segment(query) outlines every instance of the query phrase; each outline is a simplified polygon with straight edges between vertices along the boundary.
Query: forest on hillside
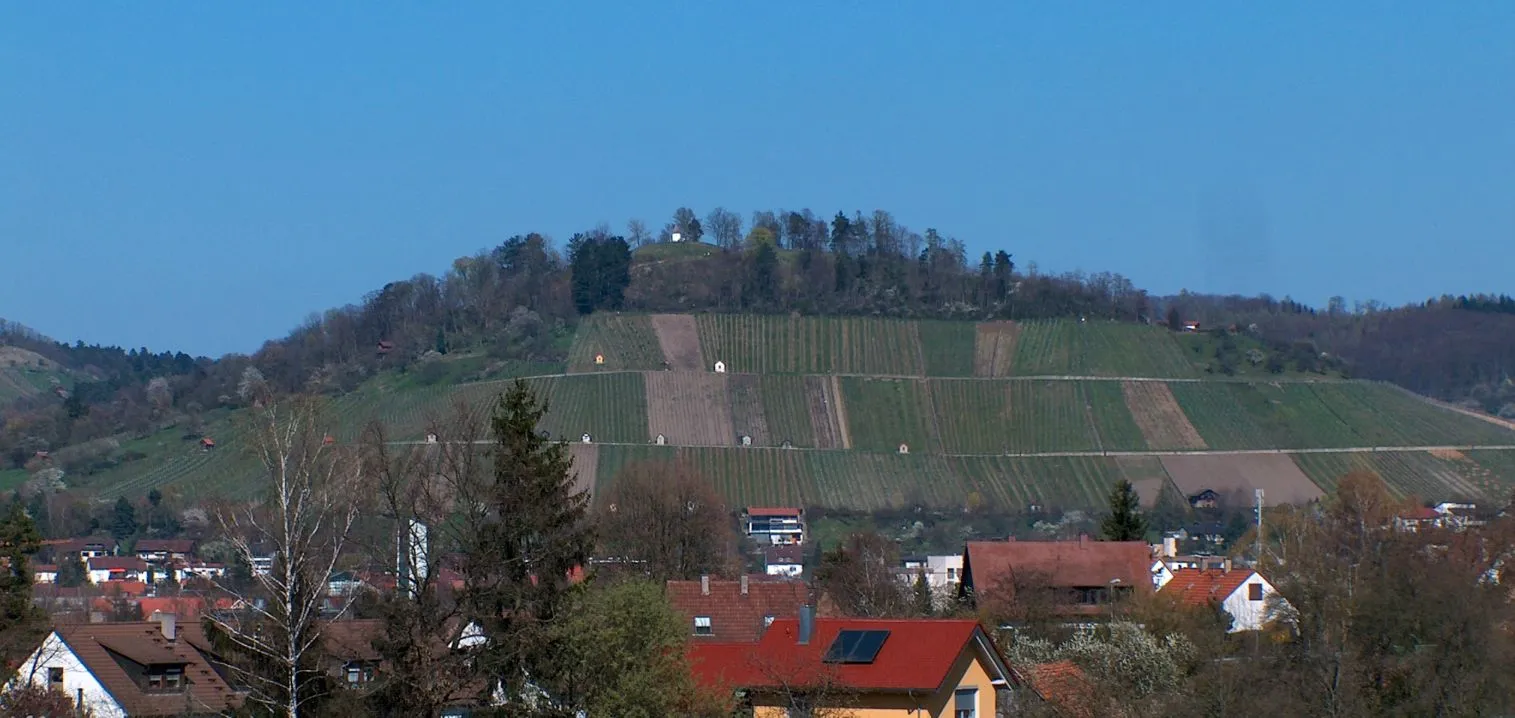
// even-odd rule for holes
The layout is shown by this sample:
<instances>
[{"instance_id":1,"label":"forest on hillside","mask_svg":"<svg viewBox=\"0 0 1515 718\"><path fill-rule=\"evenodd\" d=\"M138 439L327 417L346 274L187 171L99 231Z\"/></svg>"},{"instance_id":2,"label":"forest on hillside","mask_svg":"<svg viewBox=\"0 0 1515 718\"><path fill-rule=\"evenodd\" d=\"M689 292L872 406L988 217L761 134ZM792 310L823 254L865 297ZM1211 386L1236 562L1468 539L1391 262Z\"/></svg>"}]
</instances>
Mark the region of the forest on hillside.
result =
<instances>
[{"instance_id":1,"label":"forest on hillside","mask_svg":"<svg viewBox=\"0 0 1515 718\"><path fill-rule=\"evenodd\" d=\"M313 314L286 337L268 341L256 353L209 359L179 353L59 343L17 324L0 324L0 341L36 352L76 372L80 380L69 391L22 398L0 412L0 469L24 467L39 451L57 453L82 468L110 453L111 438L181 425L193 436L206 412L239 406L248 380L265 381L281 392L342 394L384 369L403 369L434 354L468 351L499 361L560 362L578 317L594 311L791 313L975 320L1067 317L1170 324L1194 320L1222 335L1216 351L1225 351L1227 332L1250 331L1307 371L1346 360L1353 376L1381 379L1442 399L1467 402L1489 412L1515 416L1515 301L1507 297L1445 297L1397 309L1370 304L1347 309L1343 300L1319 310L1288 299L1229 297L1190 294L1156 299L1117 273L1042 273L1032 261L1019 266L1008 248L971 255L962 241L931 228L913 231L884 210L822 216L810 210L753 212L748 219L719 207L701 216L681 207L658 232L634 219L619 233L604 225L576 234L559 248L541 233L516 234L495 247L457 259L443 275L422 274L387 284L349 305Z\"/></svg>"}]
</instances>

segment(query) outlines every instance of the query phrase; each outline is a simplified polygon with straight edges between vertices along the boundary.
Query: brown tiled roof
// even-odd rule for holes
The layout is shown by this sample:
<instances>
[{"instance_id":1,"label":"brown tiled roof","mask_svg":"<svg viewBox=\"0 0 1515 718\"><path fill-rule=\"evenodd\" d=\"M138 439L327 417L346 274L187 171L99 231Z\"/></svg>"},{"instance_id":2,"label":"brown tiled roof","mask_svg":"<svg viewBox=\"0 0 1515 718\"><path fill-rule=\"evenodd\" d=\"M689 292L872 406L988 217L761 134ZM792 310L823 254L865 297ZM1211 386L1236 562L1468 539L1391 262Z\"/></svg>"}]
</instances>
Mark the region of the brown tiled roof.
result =
<instances>
[{"instance_id":1,"label":"brown tiled roof","mask_svg":"<svg viewBox=\"0 0 1515 718\"><path fill-rule=\"evenodd\" d=\"M99 623L56 627L55 631L128 714L134 716L175 716L190 713L221 713L237 707L243 699L217 673L206 656L194 644L206 645L199 626L192 624L178 626L178 639L171 642L163 636L160 624L153 622ZM145 661L183 665L186 690L179 692L147 692L113 655L119 656L129 665Z\"/></svg>"},{"instance_id":2,"label":"brown tiled roof","mask_svg":"<svg viewBox=\"0 0 1515 718\"><path fill-rule=\"evenodd\" d=\"M799 564L803 563L804 548L796 543L787 545L769 546L764 547L765 565L781 564Z\"/></svg>"},{"instance_id":3,"label":"brown tiled roof","mask_svg":"<svg viewBox=\"0 0 1515 718\"><path fill-rule=\"evenodd\" d=\"M135 549L137 553L152 552L182 553L187 554L192 552L196 541L189 539L141 539L136 542Z\"/></svg>"},{"instance_id":4,"label":"brown tiled roof","mask_svg":"<svg viewBox=\"0 0 1515 718\"><path fill-rule=\"evenodd\" d=\"M342 660L353 660L376 661L381 659L381 655L374 645L374 641L383 636L385 629L383 620L374 619L351 620L335 621L322 625L321 634L325 649L335 658Z\"/></svg>"},{"instance_id":5,"label":"brown tiled roof","mask_svg":"<svg viewBox=\"0 0 1515 718\"><path fill-rule=\"evenodd\" d=\"M694 640L718 642L756 642L764 630L765 617L796 618L809 598L809 588L801 581L747 581L747 595L741 594L741 581L709 580L709 595L702 592L702 581L668 581L666 590L671 604L684 619ZM712 634L693 636L693 620L697 615L711 618Z\"/></svg>"},{"instance_id":6,"label":"brown tiled roof","mask_svg":"<svg viewBox=\"0 0 1515 718\"><path fill-rule=\"evenodd\" d=\"M1070 718L1092 718L1099 714L1095 709L1098 704L1095 688L1082 669L1070 661L1064 660L1050 663L1031 665L1027 671L1033 690L1046 702L1055 708L1058 714Z\"/></svg>"},{"instance_id":7,"label":"brown tiled roof","mask_svg":"<svg viewBox=\"0 0 1515 718\"><path fill-rule=\"evenodd\" d=\"M146 562L134 556L106 556L104 557L96 557L87 559L88 569L92 571L97 570L129 570L144 571L148 568Z\"/></svg>"},{"instance_id":8,"label":"brown tiled roof","mask_svg":"<svg viewBox=\"0 0 1515 718\"><path fill-rule=\"evenodd\" d=\"M989 591L1018 580L1062 588L1108 586L1113 578L1121 580L1119 585L1149 592L1152 586L1149 570L1152 561L1150 547L1144 542L1105 542L1082 538L1076 541L1020 541L968 542L965 550L964 585L980 592Z\"/></svg>"},{"instance_id":9,"label":"brown tiled roof","mask_svg":"<svg viewBox=\"0 0 1515 718\"><path fill-rule=\"evenodd\" d=\"M746 509L747 515L751 517L763 516L772 517L776 517L799 516L802 512L800 508L784 507L750 507Z\"/></svg>"},{"instance_id":10,"label":"brown tiled roof","mask_svg":"<svg viewBox=\"0 0 1515 718\"><path fill-rule=\"evenodd\" d=\"M1212 601L1222 602L1253 577L1258 575L1255 571L1246 569L1221 570L1181 569L1174 572L1173 577L1159 591L1164 594L1175 594L1180 602L1193 606L1204 606Z\"/></svg>"}]
</instances>

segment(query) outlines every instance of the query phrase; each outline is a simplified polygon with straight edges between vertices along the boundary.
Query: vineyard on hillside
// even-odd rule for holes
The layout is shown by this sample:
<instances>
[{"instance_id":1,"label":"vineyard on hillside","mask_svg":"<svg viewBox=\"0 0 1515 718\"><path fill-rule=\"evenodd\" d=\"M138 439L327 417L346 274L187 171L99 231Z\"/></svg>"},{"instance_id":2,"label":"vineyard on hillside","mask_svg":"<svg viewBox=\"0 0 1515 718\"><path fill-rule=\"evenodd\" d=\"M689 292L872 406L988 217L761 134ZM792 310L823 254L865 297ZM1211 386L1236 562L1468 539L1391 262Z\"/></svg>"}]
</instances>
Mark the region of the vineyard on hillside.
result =
<instances>
[{"instance_id":1,"label":"vineyard on hillside","mask_svg":"<svg viewBox=\"0 0 1515 718\"><path fill-rule=\"evenodd\" d=\"M924 361L924 372L927 376L940 377L969 377L974 375L975 348L977 329L976 325L970 323L927 320L918 322L918 330Z\"/></svg>"},{"instance_id":2,"label":"vineyard on hillside","mask_svg":"<svg viewBox=\"0 0 1515 718\"><path fill-rule=\"evenodd\" d=\"M1017 341L1014 373L1021 376L1085 376L1183 378L1197 376L1194 366L1168 330L1163 328L1108 322L1082 322L1067 320L1021 322Z\"/></svg>"},{"instance_id":3,"label":"vineyard on hillside","mask_svg":"<svg viewBox=\"0 0 1515 718\"><path fill-rule=\"evenodd\" d=\"M568 372L576 372L657 369L663 368L664 355L653 327L651 318L647 315L608 313L597 313L584 318L580 324L569 351ZM603 365L596 365L595 357L602 354L605 361Z\"/></svg>"},{"instance_id":4,"label":"vineyard on hillside","mask_svg":"<svg viewBox=\"0 0 1515 718\"><path fill-rule=\"evenodd\" d=\"M924 373L920 337L913 321L848 317L791 317L705 314L697 317L701 347L707 362L723 361L729 372L772 374L859 374L913 376Z\"/></svg>"},{"instance_id":5,"label":"vineyard on hillside","mask_svg":"<svg viewBox=\"0 0 1515 718\"><path fill-rule=\"evenodd\" d=\"M939 451L939 443L931 411L931 401L925 381L916 380L877 379L846 377L841 381L853 448L866 451L896 451L903 443L910 452L930 453Z\"/></svg>"}]
</instances>

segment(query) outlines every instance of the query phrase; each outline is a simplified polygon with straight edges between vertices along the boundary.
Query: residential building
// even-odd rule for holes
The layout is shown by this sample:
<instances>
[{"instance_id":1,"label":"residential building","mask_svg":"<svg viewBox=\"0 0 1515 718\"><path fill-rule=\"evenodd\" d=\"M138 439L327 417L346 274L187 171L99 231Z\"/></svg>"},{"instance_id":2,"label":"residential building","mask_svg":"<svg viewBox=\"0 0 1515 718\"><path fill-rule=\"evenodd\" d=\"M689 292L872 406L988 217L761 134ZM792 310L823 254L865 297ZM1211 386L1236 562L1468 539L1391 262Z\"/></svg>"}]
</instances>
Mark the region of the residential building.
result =
<instances>
[{"instance_id":1,"label":"residential building","mask_svg":"<svg viewBox=\"0 0 1515 718\"><path fill-rule=\"evenodd\" d=\"M744 512L743 519L744 532L747 536L758 543L775 545L803 543L805 530L802 508L776 508L750 507Z\"/></svg>"},{"instance_id":2,"label":"residential building","mask_svg":"<svg viewBox=\"0 0 1515 718\"><path fill-rule=\"evenodd\" d=\"M120 557L110 556L89 558L86 562L86 568L88 577L91 583L102 584L108 581L145 581L149 567L146 562L133 556Z\"/></svg>"},{"instance_id":3,"label":"residential building","mask_svg":"<svg viewBox=\"0 0 1515 718\"><path fill-rule=\"evenodd\" d=\"M241 705L242 695L233 689L212 658L213 654L200 627L191 621L181 625L171 613L154 622L76 624L56 627L21 665L15 680L63 691L97 718L115 718L157 716L214 716L229 712Z\"/></svg>"},{"instance_id":4,"label":"residential building","mask_svg":"<svg viewBox=\"0 0 1515 718\"><path fill-rule=\"evenodd\" d=\"M55 583L57 579L58 566L53 564L33 564L33 583Z\"/></svg>"},{"instance_id":5,"label":"residential building","mask_svg":"<svg viewBox=\"0 0 1515 718\"><path fill-rule=\"evenodd\" d=\"M1220 495L1212 489L1208 488L1188 497L1191 508L1200 509L1210 509L1217 508L1220 502Z\"/></svg>"},{"instance_id":6,"label":"residential building","mask_svg":"<svg viewBox=\"0 0 1515 718\"><path fill-rule=\"evenodd\" d=\"M667 594L672 605L684 619L694 639L701 642L756 642L772 622L778 619L798 617L801 608L809 603L810 589L804 582L789 580L753 580L745 575L737 581L714 580L707 576L697 581L668 581Z\"/></svg>"},{"instance_id":7,"label":"residential building","mask_svg":"<svg viewBox=\"0 0 1515 718\"><path fill-rule=\"evenodd\" d=\"M183 561L192 557L195 546L195 541L188 539L139 539L135 545L135 555L143 561L161 565L172 560Z\"/></svg>"},{"instance_id":8,"label":"residential building","mask_svg":"<svg viewBox=\"0 0 1515 718\"><path fill-rule=\"evenodd\" d=\"M1230 632L1261 630L1269 620L1269 598L1279 593L1260 573L1250 569L1231 569L1228 563L1226 568L1217 570L1179 570L1159 589L1162 594L1175 593L1182 604L1193 606L1217 605L1233 618Z\"/></svg>"},{"instance_id":9,"label":"residential building","mask_svg":"<svg viewBox=\"0 0 1515 718\"><path fill-rule=\"evenodd\" d=\"M912 584L915 582L919 573L924 572L929 586L935 591L954 590L961 581L963 562L963 553L948 555L913 556L902 559L901 578Z\"/></svg>"},{"instance_id":10,"label":"residential building","mask_svg":"<svg viewBox=\"0 0 1515 718\"><path fill-rule=\"evenodd\" d=\"M84 559L114 555L118 543L111 537L88 537L44 542L44 546L52 549L53 555L59 557L71 555L77 555Z\"/></svg>"},{"instance_id":11,"label":"residential building","mask_svg":"<svg viewBox=\"0 0 1515 718\"><path fill-rule=\"evenodd\" d=\"M1112 599L1131 592L1153 591L1151 547L1144 542L1094 541L1082 535L1077 541L1002 541L968 542L965 548L960 594L981 605L986 601L1009 602L1018 600L1018 593L1030 590L1043 592L1053 612L1072 615L1098 615Z\"/></svg>"},{"instance_id":12,"label":"residential building","mask_svg":"<svg viewBox=\"0 0 1515 718\"><path fill-rule=\"evenodd\" d=\"M809 701L813 709L844 706L866 716L932 716L954 718L991 718L1010 708L1019 684L988 635L974 620L812 618L808 608L799 618L777 619L757 644L692 642L689 649L691 668L699 684L711 690L741 692L751 707L754 718L787 717L796 697Z\"/></svg>"},{"instance_id":13,"label":"residential building","mask_svg":"<svg viewBox=\"0 0 1515 718\"><path fill-rule=\"evenodd\" d=\"M799 544L785 544L764 546L765 573L769 576L796 578L801 576L804 570L803 561L803 547Z\"/></svg>"}]
</instances>

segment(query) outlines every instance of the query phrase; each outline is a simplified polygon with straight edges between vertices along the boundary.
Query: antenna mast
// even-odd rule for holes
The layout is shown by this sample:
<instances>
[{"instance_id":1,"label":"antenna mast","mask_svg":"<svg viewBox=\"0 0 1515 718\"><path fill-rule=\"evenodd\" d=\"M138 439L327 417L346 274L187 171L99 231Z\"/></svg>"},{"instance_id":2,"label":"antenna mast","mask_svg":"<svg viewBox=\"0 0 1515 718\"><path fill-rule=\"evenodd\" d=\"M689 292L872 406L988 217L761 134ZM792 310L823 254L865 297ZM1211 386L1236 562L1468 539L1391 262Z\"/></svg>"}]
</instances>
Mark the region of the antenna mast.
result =
<instances>
[{"instance_id":1,"label":"antenna mast","mask_svg":"<svg viewBox=\"0 0 1515 718\"><path fill-rule=\"evenodd\" d=\"M1256 525L1257 529L1255 553L1256 553L1256 560L1260 565L1262 557L1263 537L1263 520L1264 490L1260 488L1255 489L1256 511Z\"/></svg>"}]
</instances>

